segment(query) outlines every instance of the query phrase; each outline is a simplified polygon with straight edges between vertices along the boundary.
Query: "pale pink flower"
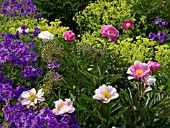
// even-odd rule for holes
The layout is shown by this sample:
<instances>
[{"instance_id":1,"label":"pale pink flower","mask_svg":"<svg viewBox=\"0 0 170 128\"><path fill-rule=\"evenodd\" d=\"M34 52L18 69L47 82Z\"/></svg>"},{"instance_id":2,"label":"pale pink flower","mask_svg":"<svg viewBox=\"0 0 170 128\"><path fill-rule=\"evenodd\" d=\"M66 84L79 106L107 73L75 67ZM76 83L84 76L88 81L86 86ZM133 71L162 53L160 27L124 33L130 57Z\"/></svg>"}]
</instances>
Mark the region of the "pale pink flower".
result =
<instances>
[{"instance_id":1,"label":"pale pink flower","mask_svg":"<svg viewBox=\"0 0 170 128\"><path fill-rule=\"evenodd\" d=\"M75 108L73 106L73 102L69 99L65 99L65 101L64 101L60 99L60 100L54 102L55 106L55 109L53 109L53 113L56 115L60 115L66 113L71 113L75 111Z\"/></svg>"},{"instance_id":2,"label":"pale pink flower","mask_svg":"<svg viewBox=\"0 0 170 128\"><path fill-rule=\"evenodd\" d=\"M106 37L110 38L113 42L116 42L118 37L119 37L119 32L116 28L111 25L104 25L100 30L102 34L102 37Z\"/></svg>"},{"instance_id":3,"label":"pale pink flower","mask_svg":"<svg viewBox=\"0 0 170 128\"><path fill-rule=\"evenodd\" d=\"M37 104L38 101L44 101L45 100L42 96L44 95L44 91L43 93L41 88L38 92L37 94L36 91L34 88L32 89L31 90L22 92L21 96L19 98L19 102L20 100L22 105L27 105L28 109L30 106L35 106L33 105Z\"/></svg>"},{"instance_id":4,"label":"pale pink flower","mask_svg":"<svg viewBox=\"0 0 170 128\"><path fill-rule=\"evenodd\" d=\"M128 77L129 80L135 78L145 78L143 77L149 76L150 69L147 64L143 63L142 63L139 61L135 61L134 64L135 65L133 65L127 70L127 74L130 74L132 76Z\"/></svg>"},{"instance_id":5,"label":"pale pink flower","mask_svg":"<svg viewBox=\"0 0 170 128\"><path fill-rule=\"evenodd\" d=\"M116 89L115 88L111 86L106 86L104 83L103 85L99 87L99 88L95 90L95 96L94 94L93 99L101 100L103 103L106 103L111 102L109 101L115 99L119 97L119 94L118 94Z\"/></svg>"},{"instance_id":6,"label":"pale pink flower","mask_svg":"<svg viewBox=\"0 0 170 128\"><path fill-rule=\"evenodd\" d=\"M122 29L126 29L126 30L133 27L133 25L134 21L130 20L126 20L123 24L122 22Z\"/></svg>"},{"instance_id":7,"label":"pale pink flower","mask_svg":"<svg viewBox=\"0 0 170 128\"><path fill-rule=\"evenodd\" d=\"M149 66L150 70L155 71L156 71L160 68L160 64L158 62L148 61L147 65Z\"/></svg>"},{"instance_id":8,"label":"pale pink flower","mask_svg":"<svg viewBox=\"0 0 170 128\"><path fill-rule=\"evenodd\" d=\"M66 41L71 42L72 42L76 39L75 35L72 30L69 30L65 32L64 31L63 35Z\"/></svg>"}]
</instances>

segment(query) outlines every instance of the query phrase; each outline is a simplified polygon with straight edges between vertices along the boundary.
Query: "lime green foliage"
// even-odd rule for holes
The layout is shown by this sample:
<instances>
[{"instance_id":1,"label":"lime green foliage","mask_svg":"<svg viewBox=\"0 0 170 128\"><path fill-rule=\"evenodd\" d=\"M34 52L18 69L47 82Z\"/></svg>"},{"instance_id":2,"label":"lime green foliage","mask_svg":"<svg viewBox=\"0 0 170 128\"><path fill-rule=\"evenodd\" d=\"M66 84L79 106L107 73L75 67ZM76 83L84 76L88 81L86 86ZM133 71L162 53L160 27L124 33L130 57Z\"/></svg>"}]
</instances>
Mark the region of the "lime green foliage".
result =
<instances>
[{"instance_id":1,"label":"lime green foliage","mask_svg":"<svg viewBox=\"0 0 170 128\"><path fill-rule=\"evenodd\" d=\"M147 38L145 38L138 36L137 38L136 36L136 41L131 41L133 40L132 38L128 38L124 40L120 41L117 42L119 43L110 46L111 50L112 48L121 54L125 57L126 57L129 63L133 63L135 60L139 60L143 62L149 61L150 60L154 60L160 62L162 64L170 64L170 59L169 61L170 53L170 49L169 45L165 44L159 46L156 45L156 41L151 40Z\"/></svg>"},{"instance_id":2,"label":"lime green foliage","mask_svg":"<svg viewBox=\"0 0 170 128\"><path fill-rule=\"evenodd\" d=\"M118 41L118 43L111 46L111 49L113 49L117 52L123 55L127 59L129 63L133 63L136 60L140 60L142 62L149 61L147 60L152 60L154 56L154 48L153 50L155 43L155 41L153 41L147 38L143 38L139 36L137 38L136 36L136 41L133 41L133 38L128 38L124 40L120 41Z\"/></svg>"},{"instance_id":3,"label":"lime green foliage","mask_svg":"<svg viewBox=\"0 0 170 128\"><path fill-rule=\"evenodd\" d=\"M78 24L81 29L82 30L86 30L90 29L91 30L95 30L99 29L104 25L112 24L113 25L117 28L121 28L122 21L123 23L125 19L128 19L132 17L130 9L130 6L127 6L125 0L115 0L111 2L107 2L99 0L98 0L94 3L92 3L87 6L82 12L83 13L79 14L77 13L74 18L75 20Z\"/></svg>"},{"instance_id":4,"label":"lime green foliage","mask_svg":"<svg viewBox=\"0 0 170 128\"><path fill-rule=\"evenodd\" d=\"M170 46L166 44L165 45L157 46L154 48L158 51L155 51L155 60L157 60L159 62L163 62L165 64L170 64Z\"/></svg>"},{"instance_id":5,"label":"lime green foliage","mask_svg":"<svg viewBox=\"0 0 170 128\"><path fill-rule=\"evenodd\" d=\"M154 0L148 1L150 0L143 0L146 1L147 5L143 1L139 0L141 2L134 2L134 0L129 0L127 3L127 0L114 0L109 2L105 0L98 0L94 3L92 3L87 6L83 11L76 14L74 18L75 22L76 21L80 28L80 33L85 33L85 31L89 31L90 34L97 30L95 37L99 35L100 31L99 31L103 25L108 25L110 24L114 26L119 30L120 34L120 35L119 39L124 39L128 37L132 37L133 38L140 35L143 36L148 36L149 32L153 31L153 32L157 33L158 31L162 31L160 26L154 24L154 20L159 17L159 16L155 14L155 12L159 13L159 11L154 11L154 7L152 7L152 2L154 6L155 5L158 10L160 10L162 20L168 20L168 9L166 5L162 5L162 3L158 0L154 2ZM122 23L127 19L129 19L134 21L133 28L129 30L122 30ZM160 8L164 8L165 11L163 13ZM147 11L147 6L150 11ZM167 2L167 5L169 5L169 2ZM142 6L143 8L145 10L142 10ZM140 6L139 8L136 6ZM161 5L161 7L158 6ZM165 15L162 14L165 13Z\"/></svg>"},{"instance_id":6,"label":"lime green foliage","mask_svg":"<svg viewBox=\"0 0 170 128\"><path fill-rule=\"evenodd\" d=\"M46 23L49 22L45 19L43 19L39 20L30 18L18 20L16 19L11 19L13 18L9 19L8 18L8 22L7 20L5 24L3 20L1 22L1 24L0 33L4 33L9 32L14 33L12 34L16 33L16 29L23 25L26 25L30 30L30 32L33 32L34 31L34 27L38 26L40 29L40 31L48 31L53 34L56 35L57 33L56 39L62 38L63 36L63 32L64 32L69 28L67 27L61 27L57 26L61 23L61 21L57 19L53 22L50 22L50 24ZM0 15L0 19L4 19L3 18L5 17L2 15Z\"/></svg>"},{"instance_id":7,"label":"lime green foliage","mask_svg":"<svg viewBox=\"0 0 170 128\"><path fill-rule=\"evenodd\" d=\"M87 31L83 34L81 39L82 39L80 43L87 43L91 44L102 45L106 47L109 49L114 50L118 53L119 53L123 56L128 60L128 62L132 64L135 60L139 60L143 62L149 61L150 60L154 60L164 64L169 64L170 62L170 60L168 59L170 56L170 49L169 45L165 44L158 46L157 45L156 41L154 41L145 37L138 36L134 38L127 38L121 41L122 40L119 40L115 43L106 38L106 39L101 37L99 33L100 30L96 31L94 31L91 35L89 31ZM106 45L107 43L107 46Z\"/></svg>"}]
</instances>

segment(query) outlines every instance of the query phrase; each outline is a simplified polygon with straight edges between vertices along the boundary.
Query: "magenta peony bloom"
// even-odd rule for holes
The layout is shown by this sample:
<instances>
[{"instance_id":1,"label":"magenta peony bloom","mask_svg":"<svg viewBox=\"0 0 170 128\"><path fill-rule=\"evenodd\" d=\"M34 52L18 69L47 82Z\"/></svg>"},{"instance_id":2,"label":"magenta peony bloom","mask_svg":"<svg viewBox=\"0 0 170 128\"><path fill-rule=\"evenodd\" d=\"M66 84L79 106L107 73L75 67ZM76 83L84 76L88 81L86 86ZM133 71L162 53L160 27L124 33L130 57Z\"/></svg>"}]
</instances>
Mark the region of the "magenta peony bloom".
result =
<instances>
[{"instance_id":1,"label":"magenta peony bloom","mask_svg":"<svg viewBox=\"0 0 170 128\"><path fill-rule=\"evenodd\" d=\"M102 37L106 37L110 38L113 42L116 42L118 37L119 37L119 32L116 28L111 25L105 25L101 28L100 32L101 30L102 36Z\"/></svg>"},{"instance_id":2,"label":"magenta peony bloom","mask_svg":"<svg viewBox=\"0 0 170 128\"><path fill-rule=\"evenodd\" d=\"M150 69L150 70L155 71L156 71L160 68L160 64L158 62L148 61L148 63L147 64Z\"/></svg>"},{"instance_id":3,"label":"magenta peony bloom","mask_svg":"<svg viewBox=\"0 0 170 128\"><path fill-rule=\"evenodd\" d=\"M106 103L111 102L109 101L115 99L119 97L119 94L118 94L116 89L115 88L111 86L106 86L104 83L103 85L99 87L99 88L95 90L95 96L94 94L93 99L100 100L104 103Z\"/></svg>"},{"instance_id":4,"label":"magenta peony bloom","mask_svg":"<svg viewBox=\"0 0 170 128\"><path fill-rule=\"evenodd\" d=\"M71 113L75 111L75 108L73 106L73 102L69 99L65 99L65 101L64 101L60 99L60 100L54 102L55 106L55 109L53 109L53 113L56 115L60 115L66 113Z\"/></svg>"},{"instance_id":5,"label":"magenta peony bloom","mask_svg":"<svg viewBox=\"0 0 170 128\"><path fill-rule=\"evenodd\" d=\"M126 29L126 30L133 27L132 24L133 26L134 21L130 20L126 20L123 24L122 22L122 29Z\"/></svg>"},{"instance_id":6,"label":"magenta peony bloom","mask_svg":"<svg viewBox=\"0 0 170 128\"><path fill-rule=\"evenodd\" d=\"M139 61L135 61L134 64L135 65L133 65L128 69L127 74L130 74L132 76L128 77L128 79L139 78L143 78L147 76L149 76L150 69L148 65L144 63L142 63Z\"/></svg>"},{"instance_id":7,"label":"magenta peony bloom","mask_svg":"<svg viewBox=\"0 0 170 128\"><path fill-rule=\"evenodd\" d=\"M71 42L72 42L76 39L75 34L71 31L73 30L71 30L64 32L63 35L66 41Z\"/></svg>"}]
</instances>

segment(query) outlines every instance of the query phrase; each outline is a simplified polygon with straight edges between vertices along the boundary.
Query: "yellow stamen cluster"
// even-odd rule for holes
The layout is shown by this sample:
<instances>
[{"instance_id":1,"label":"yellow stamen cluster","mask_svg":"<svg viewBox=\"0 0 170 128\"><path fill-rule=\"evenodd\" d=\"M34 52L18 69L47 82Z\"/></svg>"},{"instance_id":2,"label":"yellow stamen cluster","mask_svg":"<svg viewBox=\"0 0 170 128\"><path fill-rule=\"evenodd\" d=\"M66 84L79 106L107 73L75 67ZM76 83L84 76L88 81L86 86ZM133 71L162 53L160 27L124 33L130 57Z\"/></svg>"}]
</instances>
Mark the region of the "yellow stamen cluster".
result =
<instances>
[{"instance_id":1,"label":"yellow stamen cluster","mask_svg":"<svg viewBox=\"0 0 170 128\"><path fill-rule=\"evenodd\" d=\"M31 92L29 94L28 101L29 99L32 103L36 97L35 93Z\"/></svg>"},{"instance_id":2,"label":"yellow stamen cluster","mask_svg":"<svg viewBox=\"0 0 170 128\"><path fill-rule=\"evenodd\" d=\"M66 106L66 104L60 104L58 108L59 112L62 108L62 107Z\"/></svg>"},{"instance_id":3,"label":"yellow stamen cluster","mask_svg":"<svg viewBox=\"0 0 170 128\"><path fill-rule=\"evenodd\" d=\"M143 70L139 69L135 71L135 74L143 74L144 73Z\"/></svg>"},{"instance_id":4,"label":"yellow stamen cluster","mask_svg":"<svg viewBox=\"0 0 170 128\"><path fill-rule=\"evenodd\" d=\"M103 92L102 95L103 97L109 99L111 96L109 92Z\"/></svg>"},{"instance_id":5,"label":"yellow stamen cluster","mask_svg":"<svg viewBox=\"0 0 170 128\"><path fill-rule=\"evenodd\" d=\"M126 24L127 28L128 27L132 25L129 23Z\"/></svg>"}]
</instances>

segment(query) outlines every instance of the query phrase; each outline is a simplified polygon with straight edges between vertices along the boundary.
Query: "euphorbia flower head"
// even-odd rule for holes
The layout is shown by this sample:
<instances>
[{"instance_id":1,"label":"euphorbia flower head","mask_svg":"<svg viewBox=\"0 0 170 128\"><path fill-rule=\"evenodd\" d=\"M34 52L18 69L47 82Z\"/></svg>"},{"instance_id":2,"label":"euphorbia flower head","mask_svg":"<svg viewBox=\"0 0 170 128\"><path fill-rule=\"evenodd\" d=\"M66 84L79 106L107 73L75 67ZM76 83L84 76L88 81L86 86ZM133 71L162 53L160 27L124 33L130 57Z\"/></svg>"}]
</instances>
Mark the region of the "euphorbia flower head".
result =
<instances>
[{"instance_id":1,"label":"euphorbia flower head","mask_svg":"<svg viewBox=\"0 0 170 128\"><path fill-rule=\"evenodd\" d=\"M119 94L118 94L116 89L115 88L111 86L106 86L104 83L103 85L99 87L99 88L95 90L95 96L94 94L93 99L101 100L103 103L107 103L111 101L109 100L112 100L118 98Z\"/></svg>"},{"instance_id":2,"label":"euphorbia flower head","mask_svg":"<svg viewBox=\"0 0 170 128\"><path fill-rule=\"evenodd\" d=\"M127 74L129 74L133 77L128 78L130 79L137 78L143 78L147 76L149 76L150 69L148 65L144 63L142 63L139 61L135 61L134 64L135 65L133 65L127 70Z\"/></svg>"},{"instance_id":3,"label":"euphorbia flower head","mask_svg":"<svg viewBox=\"0 0 170 128\"><path fill-rule=\"evenodd\" d=\"M75 35L72 30L69 30L65 32L64 31L63 35L66 41L71 42L72 42L76 39Z\"/></svg>"},{"instance_id":4,"label":"euphorbia flower head","mask_svg":"<svg viewBox=\"0 0 170 128\"><path fill-rule=\"evenodd\" d=\"M53 109L53 113L56 115L60 115L66 113L71 113L75 111L75 108L73 106L73 102L69 99L65 99L65 101L64 101L60 99L60 100L54 102L55 106L55 109Z\"/></svg>"},{"instance_id":5,"label":"euphorbia flower head","mask_svg":"<svg viewBox=\"0 0 170 128\"><path fill-rule=\"evenodd\" d=\"M148 61L148 63L147 64L150 69L150 70L155 71L156 71L160 68L160 64L158 62Z\"/></svg>"},{"instance_id":6,"label":"euphorbia flower head","mask_svg":"<svg viewBox=\"0 0 170 128\"><path fill-rule=\"evenodd\" d=\"M45 100L42 96L44 95L44 91L43 93L41 88L38 92L37 94L36 91L34 88L32 89L31 90L22 92L21 97L20 95L19 102L20 100L22 105L27 105L28 109L30 106L35 106L33 105L37 104L38 99L40 101L44 101Z\"/></svg>"},{"instance_id":7,"label":"euphorbia flower head","mask_svg":"<svg viewBox=\"0 0 170 128\"><path fill-rule=\"evenodd\" d=\"M133 27L133 25L134 21L130 20L126 20L123 24L122 22L122 29L126 29L126 30Z\"/></svg>"},{"instance_id":8,"label":"euphorbia flower head","mask_svg":"<svg viewBox=\"0 0 170 128\"><path fill-rule=\"evenodd\" d=\"M119 31L114 27L111 25L105 25L101 28L100 32L101 30L102 36L102 37L106 37L110 38L113 42L116 42L119 35Z\"/></svg>"}]
</instances>

